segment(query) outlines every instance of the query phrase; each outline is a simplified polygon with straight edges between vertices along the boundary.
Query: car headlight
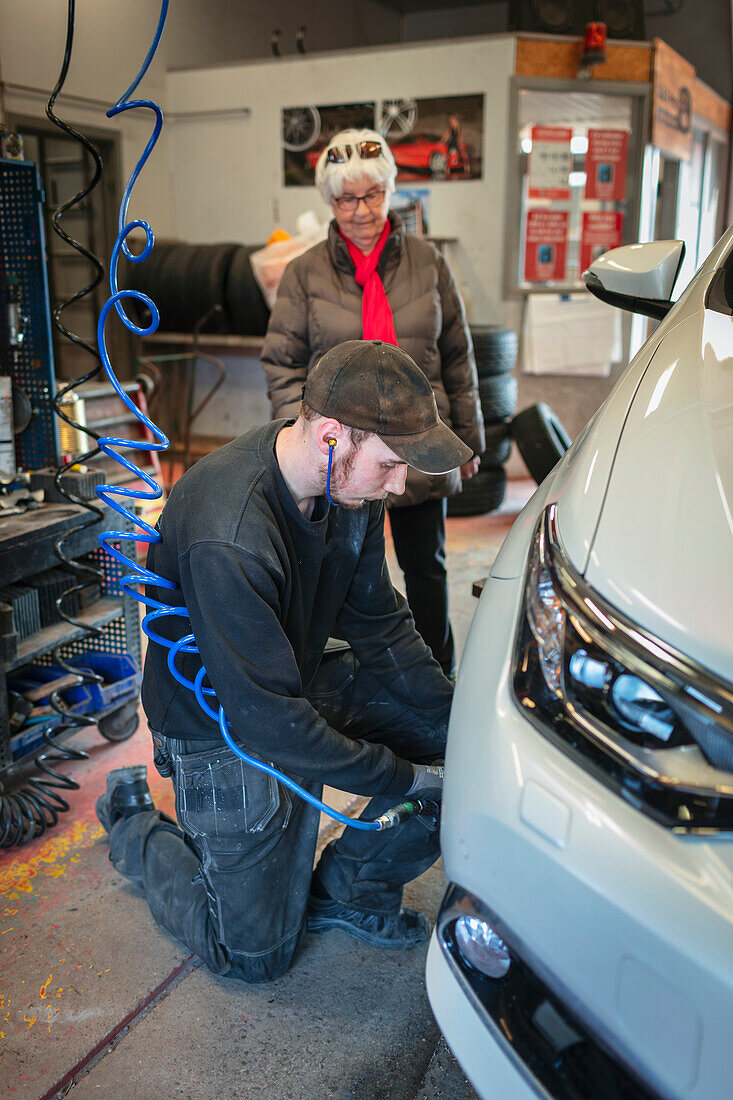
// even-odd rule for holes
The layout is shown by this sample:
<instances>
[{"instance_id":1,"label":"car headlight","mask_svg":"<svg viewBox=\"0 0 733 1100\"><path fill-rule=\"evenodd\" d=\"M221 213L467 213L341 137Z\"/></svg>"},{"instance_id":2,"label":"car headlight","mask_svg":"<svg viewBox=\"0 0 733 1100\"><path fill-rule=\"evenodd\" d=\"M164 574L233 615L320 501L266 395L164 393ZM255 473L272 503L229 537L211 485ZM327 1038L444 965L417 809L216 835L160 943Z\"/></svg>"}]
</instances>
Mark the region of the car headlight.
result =
<instances>
[{"instance_id":1,"label":"car headlight","mask_svg":"<svg viewBox=\"0 0 733 1100\"><path fill-rule=\"evenodd\" d=\"M544 512L536 529L526 575L523 613L517 638L513 682L516 700L536 727L618 793L668 827L685 831L733 829L733 691L730 685L661 640L653 637L609 604L585 583L565 554L557 531L555 504Z\"/></svg>"}]
</instances>

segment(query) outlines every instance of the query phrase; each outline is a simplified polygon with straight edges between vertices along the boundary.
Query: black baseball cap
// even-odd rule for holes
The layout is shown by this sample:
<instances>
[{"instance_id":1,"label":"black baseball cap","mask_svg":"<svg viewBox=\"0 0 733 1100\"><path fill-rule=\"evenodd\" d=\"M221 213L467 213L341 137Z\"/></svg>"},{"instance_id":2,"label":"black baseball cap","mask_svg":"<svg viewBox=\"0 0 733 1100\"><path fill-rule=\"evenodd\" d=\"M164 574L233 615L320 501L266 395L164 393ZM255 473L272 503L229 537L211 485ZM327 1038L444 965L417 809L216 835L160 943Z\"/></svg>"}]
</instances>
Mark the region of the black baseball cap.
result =
<instances>
[{"instance_id":1,"label":"black baseball cap","mask_svg":"<svg viewBox=\"0 0 733 1100\"><path fill-rule=\"evenodd\" d=\"M348 426L376 434L389 448L409 465L422 472L430 474L444 474L466 463L474 454L440 418L431 384L423 372L406 352L391 344L380 341L351 340L338 344L322 357L308 375L302 399L314 411Z\"/></svg>"}]
</instances>

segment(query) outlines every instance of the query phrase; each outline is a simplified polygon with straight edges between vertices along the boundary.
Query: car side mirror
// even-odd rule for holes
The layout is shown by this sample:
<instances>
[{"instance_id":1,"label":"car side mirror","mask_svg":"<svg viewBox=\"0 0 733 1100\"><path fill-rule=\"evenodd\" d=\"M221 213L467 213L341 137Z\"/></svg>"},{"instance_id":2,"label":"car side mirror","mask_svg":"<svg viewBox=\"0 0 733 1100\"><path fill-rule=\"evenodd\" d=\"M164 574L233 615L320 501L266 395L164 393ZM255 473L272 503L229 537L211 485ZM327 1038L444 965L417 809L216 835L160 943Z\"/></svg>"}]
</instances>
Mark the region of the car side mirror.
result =
<instances>
[{"instance_id":1,"label":"car side mirror","mask_svg":"<svg viewBox=\"0 0 733 1100\"><path fill-rule=\"evenodd\" d=\"M674 304L670 299L685 253L684 240L669 240L622 246L609 251L596 258L582 276L588 290L601 300L616 307L658 319L664 318Z\"/></svg>"}]
</instances>

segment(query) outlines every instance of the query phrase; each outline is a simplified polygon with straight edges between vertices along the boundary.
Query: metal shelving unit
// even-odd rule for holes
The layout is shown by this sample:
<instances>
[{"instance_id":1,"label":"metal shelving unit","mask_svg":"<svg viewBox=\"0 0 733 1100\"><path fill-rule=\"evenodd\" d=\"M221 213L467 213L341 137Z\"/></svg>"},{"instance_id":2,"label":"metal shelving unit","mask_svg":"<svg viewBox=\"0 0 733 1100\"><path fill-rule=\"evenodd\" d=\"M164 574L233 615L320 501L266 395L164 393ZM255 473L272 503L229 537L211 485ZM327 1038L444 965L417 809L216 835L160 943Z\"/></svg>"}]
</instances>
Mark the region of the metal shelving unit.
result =
<instances>
[{"instance_id":1,"label":"metal shelving unit","mask_svg":"<svg viewBox=\"0 0 733 1100\"><path fill-rule=\"evenodd\" d=\"M123 523L121 518L106 508L103 523L72 535L65 546L71 557L92 556L104 573L101 598L74 617L82 623L102 629L102 635L93 637L92 646L97 651L111 653L128 652L140 667L141 651L138 602L128 596L122 596L119 584L124 569L100 548L97 541L100 532L111 528L132 530L132 525ZM50 504L34 512L0 519L0 575L7 584L23 580L59 564L53 546L58 536L72 530L89 513L73 505ZM75 656L91 646L85 628L62 621L46 627L19 643L17 656L7 661L0 658L0 780L9 773L14 765L10 730L8 722L6 675L29 664L49 664L53 650L62 643L64 657ZM134 543L121 539L117 544L134 567Z\"/></svg>"},{"instance_id":2,"label":"metal shelving unit","mask_svg":"<svg viewBox=\"0 0 733 1100\"><path fill-rule=\"evenodd\" d=\"M102 522L81 530L93 513L72 504L47 504L19 515L0 515L0 582L4 588L60 566L53 543L66 534L63 549L69 559L91 558L102 574L101 597L73 616L80 625L56 622L28 636L0 649L0 783L18 767L22 754L13 761L6 676L30 665L51 665L54 648L63 644L62 657L75 657L87 650L105 654L129 654L140 668L141 650L138 603L131 597L122 597L119 585L123 572L134 572L135 542L121 539L118 544L124 557L130 559L130 570L125 569L98 546L99 534L110 529L134 533L133 525L106 507ZM6 301L0 301L0 375L7 375L27 395L32 412L28 427L16 436L16 461L19 470L36 470L59 465L62 449L58 420L51 405L56 388L43 219L43 194L35 163L0 160L0 300L11 276L18 289L23 322L23 338L10 342ZM91 637L84 624L101 629ZM99 718L116 710L111 705ZM70 574L69 588L76 583Z\"/></svg>"},{"instance_id":3,"label":"metal shelving unit","mask_svg":"<svg viewBox=\"0 0 733 1100\"><path fill-rule=\"evenodd\" d=\"M38 660L54 650L60 643L70 643L85 636L87 628L103 626L122 617L123 613L119 602L112 599L102 599L89 608L82 611L74 617L83 625L75 628L64 621L45 628L18 645L18 657L5 663L5 672L11 671Z\"/></svg>"}]
</instances>

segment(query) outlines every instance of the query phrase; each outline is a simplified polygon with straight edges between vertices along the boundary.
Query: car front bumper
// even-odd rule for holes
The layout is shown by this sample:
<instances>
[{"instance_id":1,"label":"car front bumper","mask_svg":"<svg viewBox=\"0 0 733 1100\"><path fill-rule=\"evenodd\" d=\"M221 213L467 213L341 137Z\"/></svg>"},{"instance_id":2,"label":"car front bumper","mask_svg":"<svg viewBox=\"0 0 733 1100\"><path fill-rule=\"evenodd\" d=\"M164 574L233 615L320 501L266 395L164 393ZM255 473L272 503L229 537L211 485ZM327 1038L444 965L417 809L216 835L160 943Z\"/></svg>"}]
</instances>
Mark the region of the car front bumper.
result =
<instances>
[{"instance_id":1,"label":"car front bumper","mask_svg":"<svg viewBox=\"0 0 733 1100\"><path fill-rule=\"evenodd\" d=\"M524 585L523 580L489 580L478 608L460 671L449 734L443 812L442 845L447 878L469 893L494 916L498 932L593 1048L610 1055L621 1072L656 1095L711 1100L730 1096L731 1061L728 1023L733 1016L733 841L729 838L678 837L649 819L598 782L548 740L522 714L513 699L510 664ZM495 1098L500 1080L510 1096L549 1095L511 1037L491 1024L450 958L438 924L428 959L428 993L443 1033L482 1096ZM603 1093L597 1090L587 1095L623 1096L623 1091Z\"/></svg>"},{"instance_id":2,"label":"car front bumper","mask_svg":"<svg viewBox=\"0 0 733 1100\"><path fill-rule=\"evenodd\" d=\"M494 915L477 899L452 883L445 895L430 947L427 971L435 999L436 1017L449 1023L455 1012L472 1032L458 1039L471 1075L482 1082L483 1095L496 1096L497 1073L510 1100L521 1100L526 1096L589 1098L596 1100L654 1100L654 1095L637 1079L576 1019L536 972L523 960L512 941L503 940L513 956L509 972L498 981L481 974L464 958L457 943L456 922L464 917L486 922L505 937L509 935ZM466 1001L473 1011L466 1013ZM479 1033L485 1041L476 1042Z\"/></svg>"},{"instance_id":3,"label":"car front bumper","mask_svg":"<svg viewBox=\"0 0 733 1100\"><path fill-rule=\"evenodd\" d=\"M466 986L460 979L434 933L429 948L427 963L427 977L431 1003L438 1024L445 1035L454 1054L474 1086L482 1096L498 1100L535 1100L538 1093L528 1081L522 1067L511 1055L511 1051L490 1026L485 1015L475 1002Z\"/></svg>"}]
</instances>

